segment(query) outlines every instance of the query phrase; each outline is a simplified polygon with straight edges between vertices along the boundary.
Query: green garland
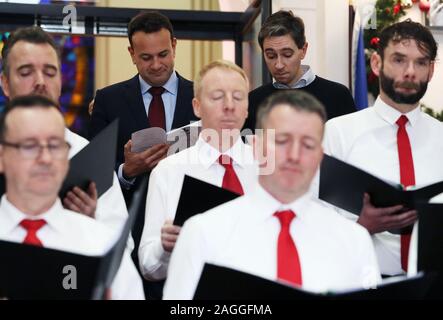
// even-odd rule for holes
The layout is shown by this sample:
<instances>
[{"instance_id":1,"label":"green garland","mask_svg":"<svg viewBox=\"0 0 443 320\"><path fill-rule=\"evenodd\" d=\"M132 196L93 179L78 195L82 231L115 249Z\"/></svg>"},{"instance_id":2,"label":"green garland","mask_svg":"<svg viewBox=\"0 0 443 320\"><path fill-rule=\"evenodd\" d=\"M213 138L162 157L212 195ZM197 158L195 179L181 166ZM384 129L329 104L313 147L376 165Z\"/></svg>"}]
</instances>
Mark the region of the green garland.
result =
<instances>
[{"instance_id":1,"label":"green garland","mask_svg":"<svg viewBox=\"0 0 443 320\"><path fill-rule=\"evenodd\" d=\"M435 111L432 109L428 107L423 104L421 104L422 111L437 119L438 120L443 122L443 111L439 112Z\"/></svg>"}]
</instances>

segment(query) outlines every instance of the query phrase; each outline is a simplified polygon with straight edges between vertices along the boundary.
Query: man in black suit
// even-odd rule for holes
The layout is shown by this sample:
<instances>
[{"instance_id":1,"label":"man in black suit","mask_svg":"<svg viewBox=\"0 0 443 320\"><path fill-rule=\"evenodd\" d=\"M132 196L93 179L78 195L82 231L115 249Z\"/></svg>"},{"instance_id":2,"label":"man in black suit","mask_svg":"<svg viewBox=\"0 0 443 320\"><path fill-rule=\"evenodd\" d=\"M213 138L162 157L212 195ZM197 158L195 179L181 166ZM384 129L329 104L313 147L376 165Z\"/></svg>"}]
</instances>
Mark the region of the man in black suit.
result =
<instances>
[{"instance_id":1,"label":"man in black suit","mask_svg":"<svg viewBox=\"0 0 443 320\"><path fill-rule=\"evenodd\" d=\"M174 62L176 45L177 41L173 34L173 28L168 18L157 12L146 12L138 15L131 20L128 26L128 36L130 45L128 49L132 60L138 69L138 74L130 79L107 87L97 91L91 118L89 135L91 139L116 118L120 118L117 155L117 165L116 169L122 186L125 191L125 197L128 204L132 195L132 191L137 184L136 178L149 171L162 159L166 156L168 145L156 145L141 153L131 153L131 133L149 127L159 126L167 131L187 124L191 121L196 119L192 109L193 84L174 71ZM162 110L160 116L162 120L158 123L158 113L152 114L154 107L150 108L156 98L161 94ZM155 93L151 90L162 91L162 93Z\"/></svg>"},{"instance_id":2,"label":"man in black suit","mask_svg":"<svg viewBox=\"0 0 443 320\"><path fill-rule=\"evenodd\" d=\"M305 57L308 47L305 36L305 30L304 23L302 19L293 15L291 11L285 11L281 10L269 16L261 28L258 37L258 41L263 53L264 59L268 69L275 80L274 83L265 84L250 92L249 97L249 115L244 127L253 130L256 122L256 111L259 105L271 94L280 90L298 90L308 92L318 99L325 107L328 119L356 111L354 102L351 94L347 87L343 85L320 77L316 75L310 66L301 64Z\"/></svg>"},{"instance_id":3,"label":"man in black suit","mask_svg":"<svg viewBox=\"0 0 443 320\"><path fill-rule=\"evenodd\" d=\"M116 169L125 197L126 203L130 206L132 195L144 176L148 175L158 162L166 156L168 149L168 145L160 144L138 153L131 152L131 134L136 131L150 127L161 127L167 131L189 124L192 120L197 120L193 112L192 104L193 94L193 83L180 76L174 69L174 62L177 39L174 37L172 25L168 18L157 12L143 12L134 17L128 24L129 54L139 73L131 79L112 85L97 91L92 112L89 133L91 138L95 136L113 120L119 117L119 131L117 148ZM136 247L134 253L137 249L143 226L145 206L141 205L140 214L133 231L133 235ZM151 298L155 298L157 294L152 291L148 293Z\"/></svg>"}]
</instances>

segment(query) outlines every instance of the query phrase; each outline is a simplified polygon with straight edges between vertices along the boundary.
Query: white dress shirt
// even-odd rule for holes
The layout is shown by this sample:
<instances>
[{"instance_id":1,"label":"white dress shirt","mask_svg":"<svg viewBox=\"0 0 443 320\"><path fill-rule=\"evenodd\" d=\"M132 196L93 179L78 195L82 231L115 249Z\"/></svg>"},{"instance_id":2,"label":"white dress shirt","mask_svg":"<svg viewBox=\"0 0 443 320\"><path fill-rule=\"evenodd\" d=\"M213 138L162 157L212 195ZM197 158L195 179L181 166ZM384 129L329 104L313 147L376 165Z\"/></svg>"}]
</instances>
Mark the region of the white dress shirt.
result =
<instances>
[{"instance_id":1,"label":"white dress shirt","mask_svg":"<svg viewBox=\"0 0 443 320\"><path fill-rule=\"evenodd\" d=\"M408 276L413 276L417 274L418 266L418 220L414 225L411 237L409 250L408 259L408 268L407 272Z\"/></svg>"},{"instance_id":2,"label":"white dress shirt","mask_svg":"<svg viewBox=\"0 0 443 320\"><path fill-rule=\"evenodd\" d=\"M291 86L286 85L278 82L274 82L273 85L276 89L297 89L305 87L312 83L315 79L315 75L311 67L307 65L302 65L299 67L303 70L303 74L297 82Z\"/></svg>"},{"instance_id":3,"label":"white dress shirt","mask_svg":"<svg viewBox=\"0 0 443 320\"><path fill-rule=\"evenodd\" d=\"M325 153L358 167L384 180L398 184L400 183L400 173L397 146L397 134L398 128L396 121L402 114L382 101L380 96L372 107L350 114L332 119L327 122L324 143ZM418 107L405 115L409 118L406 128L411 145L414 167L416 186L421 187L443 180L443 172L441 168L443 161L443 145L440 140L443 135L443 124L437 120L424 113ZM394 275L403 273L400 260L400 236L385 232L372 235L382 274ZM340 212L349 218L356 220L357 216L340 210Z\"/></svg>"},{"instance_id":4,"label":"white dress shirt","mask_svg":"<svg viewBox=\"0 0 443 320\"><path fill-rule=\"evenodd\" d=\"M128 217L128 213L123 195L116 175L114 171L113 176L113 184L109 189L98 198L95 216L96 220L106 225L111 229L117 232L120 232L124 225ZM89 143L86 139L66 128L65 133L65 139L71 146L69 154L70 159ZM132 238L130 238L129 244L133 247Z\"/></svg>"},{"instance_id":5,"label":"white dress shirt","mask_svg":"<svg viewBox=\"0 0 443 320\"><path fill-rule=\"evenodd\" d=\"M300 261L302 277L302 288L313 292L340 291L355 288L367 288L376 285L380 280L377 262L370 236L364 228L341 217L333 210L319 204L307 194L291 203L284 205L275 199L257 183L254 190L242 197L229 202L202 214L193 217L186 222L171 257L168 275L164 290L164 299L192 299L205 262L235 269L275 281L277 280L277 250L278 238L281 228L279 221L274 212L291 209L296 215L290 226L290 233L296 245Z\"/></svg>"},{"instance_id":6,"label":"white dress shirt","mask_svg":"<svg viewBox=\"0 0 443 320\"><path fill-rule=\"evenodd\" d=\"M31 217L21 212L12 204L8 200L6 195L2 196L0 204L0 238L3 240L22 243L26 235L27 231L18 224L24 219L44 219L47 223L37 232L37 236L45 247L78 254L95 256L104 254L114 244L117 239L117 235L106 226L98 222L91 218L63 208L60 199L57 199L54 205L46 212L38 216ZM111 287L111 291L112 299L144 299L143 285L140 277L130 257L129 252L125 251L122 262Z\"/></svg>"},{"instance_id":7,"label":"white dress shirt","mask_svg":"<svg viewBox=\"0 0 443 320\"><path fill-rule=\"evenodd\" d=\"M418 227L419 221L417 221L414 225L412 234L411 236L408 260L408 276L413 276L417 274L418 264ZM436 196L432 198L429 202L432 203L443 203L443 193L441 194Z\"/></svg>"},{"instance_id":8,"label":"white dress shirt","mask_svg":"<svg viewBox=\"0 0 443 320\"><path fill-rule=\"evenodd\" d=\"M221 187L225 170L223 166L218 163L220 152L207 143L200 137L194 146L170 156L160 162L152 172L150 177L146 205L145 223L139 249L139 258L141 271L145 278L151 280L165 279L170 256L170 253L164 250L161 241L161 229L167 219L174 220L184 176L187 175L214 185ZM258 168L253 158L252 148L239 138L232 148L223 153L233 158L233 166L243 188L244 193L248 193L257 180ZM195 194L195 201L199 200L199 195Z\"/></svg>"}]
</instances>

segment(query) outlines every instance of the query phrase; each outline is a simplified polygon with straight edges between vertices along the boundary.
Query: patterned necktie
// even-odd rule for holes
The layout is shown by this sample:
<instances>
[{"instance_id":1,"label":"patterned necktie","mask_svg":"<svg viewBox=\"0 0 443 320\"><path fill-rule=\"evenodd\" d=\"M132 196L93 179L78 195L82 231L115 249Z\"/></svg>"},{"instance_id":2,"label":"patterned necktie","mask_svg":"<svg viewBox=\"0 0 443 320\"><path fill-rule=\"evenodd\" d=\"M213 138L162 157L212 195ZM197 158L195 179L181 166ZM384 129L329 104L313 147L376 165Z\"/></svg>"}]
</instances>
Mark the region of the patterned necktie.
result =
<instances>
[{"instance_id":1,"label":"patterned necktie","mask_svg":"<svg viewBox=\"0 0 443 320\"><path fill-rule=\"evenodd\" d=\"M400 181L404 188L406 187L415 185L415 179L414 166L410 142L407 131L405 126L409 119L403 114L396 122L398 126L397 137L397 143L399 160L400 172ZM403 270L407 271L409 248L411 233L401 234L401 265Z\"/></svg>"},{"instance_id":2,"label":"patterned necktie","mask_svg":"<svg viewBox=\"0 0 443 320\"><path fill-rule=\"evenodd\" d=\"M222 184L222 188L229 190L240 195L244 195L243 189L239 180L237 174L236 174L232 164L232 160L229 156L225 155L220 155L219 159L218 160L221 165L225 168L225 171Z\"/></svg>"},{"instance_id":3,"label":"patterned necktie","mask_svg":"<svg viewBox=\"0 0 443 320\"><path fill-rule=\"evenodd\" d=\"M277 278L298 286L302 286L302 272L298 252L295 243L290 234L290 225L296 214L291 210L287 210L283 211L279 211L274 214L279 220L281 225L281 229L278 237L277 258Z\"/></svg>"},{"instance_id":4,"label":"patterned necktie","mask_svg":"<svg viewBox=\"0 0 443 320\"><path fill-rule=\"evenodd\" d=\"M42 247L43 245L41 241L37 236L37 231L41 228L46 224L45 220L41 219L35 220L25 219L20 222L20 224L27 232L26 236L24 239L23 243Z\"/></svg>"},{"instance_id":5,"label":"patterned necktie","mask_svg":"<svg viewBox=\"0 0 443 320\"><path fill-rule=\"evenodd\" d=\"M152 95L152 99L150 103L148 114L148 120L151 127L156 127L163 128L165 131L166 129L165 113L163 101L161 95L166 90L162 87L152 87L147 91Z\"/></svg>"}]
</instances>

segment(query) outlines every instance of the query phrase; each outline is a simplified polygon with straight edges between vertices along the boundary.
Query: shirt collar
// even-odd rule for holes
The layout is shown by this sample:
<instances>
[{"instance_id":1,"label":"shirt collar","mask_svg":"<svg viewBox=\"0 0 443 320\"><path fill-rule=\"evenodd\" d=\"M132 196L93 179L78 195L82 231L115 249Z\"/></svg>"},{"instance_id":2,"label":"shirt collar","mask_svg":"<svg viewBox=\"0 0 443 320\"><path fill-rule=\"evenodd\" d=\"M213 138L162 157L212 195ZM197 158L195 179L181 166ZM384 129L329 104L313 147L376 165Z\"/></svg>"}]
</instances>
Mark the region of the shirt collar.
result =
<instances>
[{"instance_id":1,"label":"shirt collar","mask_svg":"<svg viewBox=\"0 0 443 320\"><path fill-rule=\"evenodd\" d=\"M55 230L60 230L63 222L63 217L61 213L64 210L61 203L60 199L58 198L51 208L47 211L37 216L29 216L22 212L13 205L7 198L6 194L2 196L0 203L0 213L3 217L1 220L3 221L0 226L1 234L8 234L14 230L20 223L24 219L30 219L34 220L39 219L44 219L47 223L47 225Z\"/></svg>"},{"instance_id":2,"label":"shirt collar","mask_svg":"<svg viewBox=\"0 0 443 320\"><path fill-rule=\"evenodd\" d=\"M232 147L222 154L232 157L233 162L233 166L237 165L243 167L254 162L253 156L249 146L245 145L240 136ZM218 159L221 155L220 151L215 148L204 140L200 135L195 145L198 152L198 157L201 164L207 169L212 165L217 162L218 164Z\"/></svg>"},{"instance_id":3,"label":"shirt collar","mask_svg":"<svg viewBox=\"0 0 443 320\"><path fill-rule=\"evenodd\" d=\"M376 100L373 107L378 115L387 122L392 125L396 125L396 122L402 113L390 106L382 100L379 96ZM417 106L416 108L409 112L403 115L407 116L409 122L411 126L414 126L418 120L421 114L420 106Z\"/></svg>"},{"instance_id":4,"label":"shirt collar","mask_svg":"<svg viewBox=\"0 0 443 320\"><path fill-rule=\"evenodd\" d=\"M310 201L311 197L309 192L307 192L303 195L291 203L285 204L282 203L276 199L267 191L263 187L260 183L257 183L254 189L249 193L249 197L253 200L253 206L257 208L257 212L254 212L254 215L261 220L266 220L273 216L275 212L279 211L288 210L292 210L296 214L297 218L306 219L306 215L308 215Z\"/></svg>"},{"instance_id":5,"label":"shirt collar","mask_svg":"<svg viewBox=\"0 0 443 320\"><path fill-rule=\"evenodd\" d=\"M311 67L307 65L302 65L299 67L303 70L303 74L301 77L294 85L290 86L276 82L272 83L276 89L293 89L302 88L307 86L312 83L315 79L315 75Z\"/></svg>"},{"instance_id":6,"label":"shirt collar","mask_svg":"<svg viewBox=\"0 0 443 320\"><path fill-rule=\"evenodd\" d=\"M178 78L176 73L174 70L171 75L167 82L162 86L165 90L174 95L176 95L178 90ZM139 79L141 91L142 95L144 95L152 86L149 84L139 75Z\"/></svg>"}]
</instances>

